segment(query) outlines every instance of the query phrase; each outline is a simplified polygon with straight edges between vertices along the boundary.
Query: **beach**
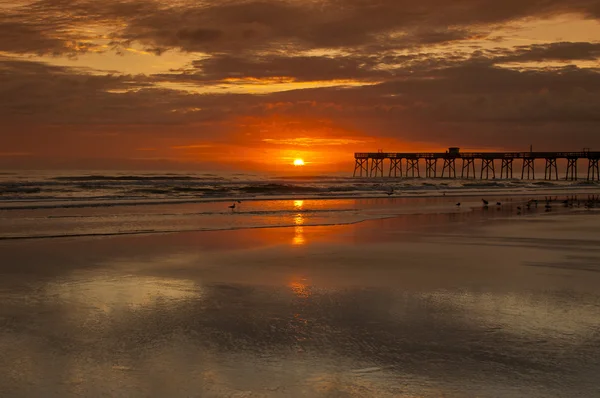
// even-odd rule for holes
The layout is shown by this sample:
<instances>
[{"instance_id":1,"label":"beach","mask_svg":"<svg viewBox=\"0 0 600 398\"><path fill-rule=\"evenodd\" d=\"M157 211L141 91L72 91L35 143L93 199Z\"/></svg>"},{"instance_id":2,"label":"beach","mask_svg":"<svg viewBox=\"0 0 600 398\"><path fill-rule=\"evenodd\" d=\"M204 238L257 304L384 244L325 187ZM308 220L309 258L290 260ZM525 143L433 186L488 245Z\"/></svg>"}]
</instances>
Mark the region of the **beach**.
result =
<instances>
[{"instance_id":1,"label":"beach","mask_svg":"<svg viewBox=\"0 0 600 398\"><path fill-rule=\"evenodd\" d=\"M599 396L600 348L600 215L595 209L565 208L556 203L550 211L516 212L522 198L505 198L502 207L454 206L454 198L423 199L431 211L406 211L332 225L309 225L314 212L299 212L301 219L282 227L265 225L221 230L26 239L0 240L2 259L0 286L0 396L223 397L590 397Z\"/></svg>"}]
</instances>

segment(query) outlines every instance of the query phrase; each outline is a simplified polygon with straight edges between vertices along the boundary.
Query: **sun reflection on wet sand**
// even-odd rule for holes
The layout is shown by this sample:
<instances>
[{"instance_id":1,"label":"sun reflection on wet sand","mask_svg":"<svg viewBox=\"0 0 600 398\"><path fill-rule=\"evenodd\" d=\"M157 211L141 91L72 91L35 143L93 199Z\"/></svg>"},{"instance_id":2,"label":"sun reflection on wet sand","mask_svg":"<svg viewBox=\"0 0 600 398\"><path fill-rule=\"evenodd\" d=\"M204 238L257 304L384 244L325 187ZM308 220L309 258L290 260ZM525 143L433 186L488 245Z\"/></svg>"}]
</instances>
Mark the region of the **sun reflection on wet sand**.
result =
<instances>
[{"instance_id":1,"label":"sun reflection on wet sand","mask_svg":"<svg viewBox=\"0 0 600 398\"><path fill-rule=\"evenodd\" d=\"M289 282L288 286L297 297L302 298L309 298L311 295L311 291L310 286L306 283L306 279L295 278L290 282Z\"/></svg>"}]
</instances>

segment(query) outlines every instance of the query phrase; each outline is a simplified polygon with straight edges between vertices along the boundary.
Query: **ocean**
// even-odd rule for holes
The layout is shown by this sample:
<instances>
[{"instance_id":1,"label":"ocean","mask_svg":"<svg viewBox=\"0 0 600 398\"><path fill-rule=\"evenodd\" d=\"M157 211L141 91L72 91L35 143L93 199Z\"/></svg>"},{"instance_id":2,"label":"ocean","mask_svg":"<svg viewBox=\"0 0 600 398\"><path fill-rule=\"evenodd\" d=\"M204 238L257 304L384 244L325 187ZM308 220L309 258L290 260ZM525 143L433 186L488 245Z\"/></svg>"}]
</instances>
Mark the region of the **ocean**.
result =
<instances>
[{"instance_id":1,"label":"ocean","mask_svg":"<svg viewBox=\"0 0 600 398\"><path fill-rule=\"evenodd\" d=\"M0 174L0 239L39 238L71 236L132 234L251 228L349 224L376 218L392 217L403 214L439 213L465 211L481 205L481 196L494 202L502 197L522 197L524 202L530 197L555 198L566 196L600 194L600 183L585 181L427 179L421 178L355 178L343 175L292 176L242 173L177 173L123 172L41 171L37 172L4 172ZM456 200L463 202L458 210Z\"/></svg>"}]
</instances>

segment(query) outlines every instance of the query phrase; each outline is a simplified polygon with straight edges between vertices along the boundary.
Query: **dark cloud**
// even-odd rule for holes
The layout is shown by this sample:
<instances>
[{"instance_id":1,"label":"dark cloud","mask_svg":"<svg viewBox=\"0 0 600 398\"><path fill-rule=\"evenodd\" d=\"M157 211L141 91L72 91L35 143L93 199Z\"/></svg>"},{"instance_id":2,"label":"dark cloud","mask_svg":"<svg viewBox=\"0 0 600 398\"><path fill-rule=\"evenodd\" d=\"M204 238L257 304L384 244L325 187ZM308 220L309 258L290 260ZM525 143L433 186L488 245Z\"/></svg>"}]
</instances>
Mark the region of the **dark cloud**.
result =
<instances>
[{"instance_id":1,"label":"dark cloud","mask_svg":"<svg viewBox=\"0 0 600 398\"><path fill-rule=\"evenodd\" d=\"M394 48L403 48L451 42L489 33L498 24L528 17L545 17L569 13L579 13L589 18L599 18L600 10L597 0L546 0L490 2L486 0L426 0L418 2L405 0L381 0L375 1L353 0L306 1L300 0L276 1L235 1L211 2L181 1L171 4L137 0L107 0L103 1L81 0L40 0L32 2L21 2L22 7L11 8L0 19L0 30L11 35L0 35L0 47L16 52L53 53L60 51L67 52L84 52L98 38L86 32L90 26L101 26L104 35L111 39L114 46L138 42L157 52L170 48L214 53L326 48L356 48L378 45ZM79 39L81 46L68 44Z\"/></svg>"},{"instance_id":2,"label":"dark cloud","mask_svg":"<svg viewBox=\"0 0 600 398\"><path fill-rule=\"evenodd\" d=\"M64 39L60 39L49 37L40 27L31 26L20 22L0 21L0 51L15 53L20 54L26 53L39 54L53 54L57 55L69 52L68 44Z\"/></svg>"},{"instance_id":3,"label":"dark cloud","mask_svg":"<svg viewBox=\"0 0 600 398\"><path fill-rule=\"evenodd\" d=\"M590 61L594 61L600 59L600 43L580 42L573 43L571 42L557 42L555 43L530 45L528 46L518 46L511 50L502 50L497 55L496 62L526 62L561 61L566 62L579 60Z\"/></svg>"},{"instance_id":4,"label":"dark cloud","mask_svg":"<svg viewBox=\"0 0 600 398\"><path fill-rule=\"evenodd\" d=\"M208 58L193 62L193 69L182 70L177 73L161 75L166 79L194 82L218 82L225 79L276 79L300 81L321 81L347 79L358 80L379 80L392 77L393 73L389 70L377 69L381 62L378 56L339 56L335 57L321 56L297 56L267 55L260 57L245 58L240 56L222 55Z\"/></svg>"},{"instance_id":5,"label":"dark cloud","mask_svg":"<svg viewBox=\"0 0 600 398\"><path fill-rule=\"evenodd\" d=\"M493 25L525 17L545 17L558 14L578 12L596 19L600 14L596 1L577 0L566 3L561 1L509 1L492 3L482 0L447 1L433 0L421 2L389 0L372 1L351 0L339 1L304 2L299 1L277 2L230 2L193 7L187 6L171 8L156 15L149 15L130 19L127 28L121 33L128 39L141 41L153 46L177 47L187 51L199 51L216 52L256 49L264 50L272 46L279 48L324 48L369 46L377 43L394 48L402 48L443 43L466 39L475 35L488 33ZM195 40L184 32L219 32L210 36L215 40L209 40L202 34Z\"/></svg>"}]
</instances>

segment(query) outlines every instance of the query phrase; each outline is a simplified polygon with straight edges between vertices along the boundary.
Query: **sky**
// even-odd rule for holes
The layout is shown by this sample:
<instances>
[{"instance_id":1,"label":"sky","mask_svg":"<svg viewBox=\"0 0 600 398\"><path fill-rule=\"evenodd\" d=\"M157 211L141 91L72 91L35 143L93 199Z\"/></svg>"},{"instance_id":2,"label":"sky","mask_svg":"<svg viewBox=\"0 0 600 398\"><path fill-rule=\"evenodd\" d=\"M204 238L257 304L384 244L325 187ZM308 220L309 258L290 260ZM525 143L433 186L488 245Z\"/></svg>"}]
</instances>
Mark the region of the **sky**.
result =
<instances>
[{"instance_id":1,"label":"sky","mask_svg":"<svg viewBox=\"0 0 600 398\"><path fill-rule=\"evenodd\" d=\"M294 158L304 158L306 172L352 170L354 151L442 151L451 146L469 150L551 150L600 149L600 0L218 0L0 0L0 169L96 169L292 171Z\"/></svg>"}]
</instances>

